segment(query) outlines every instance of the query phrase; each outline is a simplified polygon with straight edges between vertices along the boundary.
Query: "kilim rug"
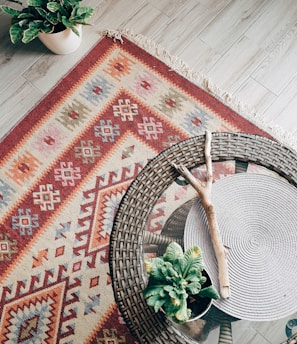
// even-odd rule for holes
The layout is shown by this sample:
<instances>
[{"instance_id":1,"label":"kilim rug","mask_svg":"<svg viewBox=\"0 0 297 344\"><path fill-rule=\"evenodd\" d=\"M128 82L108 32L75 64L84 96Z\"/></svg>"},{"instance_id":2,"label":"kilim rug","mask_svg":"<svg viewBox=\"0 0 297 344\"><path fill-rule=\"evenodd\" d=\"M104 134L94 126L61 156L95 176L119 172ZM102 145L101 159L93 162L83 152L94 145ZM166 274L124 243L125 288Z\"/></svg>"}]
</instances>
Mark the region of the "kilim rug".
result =
<instances>
[{"instance_id":1,"label":"kilim rug","mask_svg":"<svg viewBox=\"0 0 297 344\"><path fill-rule=\"evenodd\" d=\"M114 300L108 264L109 242L114 216L120 201L130 183L150 159L169 146L181 140L204 133L206 129L213 131L245 132L263 135L267 134L165 64L125 37L115 40L104 36L93 48L27 115L1 142L0 201L0 264L1 268L0 319L0 343L59 343L72 344L93 343L108 344L136 343L122 319ZM159 211L154 212L150 225L155 232L161 228L169 211L163 199ZM216 176L230 172L231 167L227 164L215 171ZM173 196L183 202L181 194Z\"/></svg>"}]
</instances>

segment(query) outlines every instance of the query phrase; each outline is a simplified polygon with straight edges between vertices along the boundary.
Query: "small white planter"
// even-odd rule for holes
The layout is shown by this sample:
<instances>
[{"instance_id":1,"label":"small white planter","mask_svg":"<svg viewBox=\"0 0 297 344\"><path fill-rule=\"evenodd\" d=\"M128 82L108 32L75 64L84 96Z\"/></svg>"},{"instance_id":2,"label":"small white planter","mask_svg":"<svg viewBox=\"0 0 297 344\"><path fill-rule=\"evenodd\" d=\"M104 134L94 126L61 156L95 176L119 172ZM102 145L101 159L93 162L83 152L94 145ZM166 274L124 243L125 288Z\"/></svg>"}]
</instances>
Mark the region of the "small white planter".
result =
<instances>
[{"instance_id":1,"label":"small white planter","mask_svg":"<svg viewBox=\"0 0 297 344\"><path fill-rule=\"evenodd\" d=\"M55 54L69 54L77 50L81 44L82 36L82 25L78 25L76 28L79 33L78 37L72 30L68 28L63 31L55 33L45 33L39 32L38 37L45 46Z\"/></svg>"}]
</instances>

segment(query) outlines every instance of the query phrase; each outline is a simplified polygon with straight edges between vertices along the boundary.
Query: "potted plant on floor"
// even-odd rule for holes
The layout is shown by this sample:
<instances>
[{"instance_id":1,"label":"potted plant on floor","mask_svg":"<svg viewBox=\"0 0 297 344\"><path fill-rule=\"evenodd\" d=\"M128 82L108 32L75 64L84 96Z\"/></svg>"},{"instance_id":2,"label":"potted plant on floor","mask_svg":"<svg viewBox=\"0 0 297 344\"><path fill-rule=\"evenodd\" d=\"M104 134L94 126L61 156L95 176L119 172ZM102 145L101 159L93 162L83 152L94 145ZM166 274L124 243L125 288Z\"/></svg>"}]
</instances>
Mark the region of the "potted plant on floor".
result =
<instances>
[{"instance_id":1,"label":"potted plant on floor","mask_svg":"<svg viewBox=\"0 0 297 344\"><path fill-rule=\"evenodd\" d=\"M153 307L157 313L161 308L166 315L176 323L183 323L190 320L195 316L195 320L205 314L210 307L213 299L218 299L219 295L215 287L211 285L209 277L204 270L201 250L197 245L187 249L184 254L182 247L178 244L172 241L167 247L163 256L149 259L145 261L145 269L149 277L148 283L146 287L142 292L146 300L148 305Z\"/></svg>"},{"instance_id":2,"label":"potted plant on floor","mask_svg":"<svg viewBox=\"0 0 297 344\"><path fill-rule=\"evenodd\" d=\"M87 19L91 17L93 13L93 8L86 6L80 6L81 0L54 0L50 1L44 0L27 0L27 6L24 6L20 0L7 0L16 4L16 8L4 5L0 5L0 9L7 14L11 15L10 38L13 43L19 42L28 43L38 37L50 50L57 54L65 54L73 52L80 46L82 33L81 25L87 25ZM22 9L16 9L19 4Z\"/></svg>"}]
</instances>

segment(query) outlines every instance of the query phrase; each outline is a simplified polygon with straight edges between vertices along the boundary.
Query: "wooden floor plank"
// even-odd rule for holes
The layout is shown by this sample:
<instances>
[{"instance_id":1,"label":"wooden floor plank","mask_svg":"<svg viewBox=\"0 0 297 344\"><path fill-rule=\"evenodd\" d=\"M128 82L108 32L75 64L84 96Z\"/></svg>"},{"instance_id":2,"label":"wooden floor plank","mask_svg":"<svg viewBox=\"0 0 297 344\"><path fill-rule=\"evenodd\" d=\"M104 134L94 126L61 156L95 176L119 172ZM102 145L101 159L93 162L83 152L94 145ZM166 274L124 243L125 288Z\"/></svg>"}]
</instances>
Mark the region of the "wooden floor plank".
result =
<instances>
[{"instance_id":1,"label":"wooden floor plank","mask_svg":"<svg viewBox=\"0 0 297 344\"><path fill-rule=\"evenodd\" d=\"M249 77L246 81L234 94L236 98L241 100L241 102L245 104L249 104L249 108L257 113L263 113L275 100L278 97L270 91L251 77Z\"/></svg>"},{"instance_id":2,"label":"wooden floor plank","mask_svg":"<svg viewBox=\"0 0 297 344\"><path fill-rule=\"evenodd\" d=\"M295 25L297 18L297 4L296 0L284 0L286 1L273 0L270 5L266 7L266 9L261 16L259 16L256 20L251 26L245 33L246 36L255 42L256 42L263 48L269 51L271 51L273 48L291 28Z\"/></svg>"},{"instance_id":3,"label":"wooden floor plank","mask_svg":"<svg viewBox=\"0 0 297 344\"><path fill-rule=\"evenodd\" d=\"M180 12L182 7L188 3L191 8L191 2L193 5L193 0L178 0L180 1L165 0L159 1L161 0L148 0L149 5L150 4L162 12L169 17L177 16Z\"/></svg>"},{"instance_id":4,"label":"wooden floor plank","mask_svg":"<svg viewBox=\"0 0 297 344\"><path fill-rule=\"evenodd\" d=\"M263 60L267 53L262 50L258 45L254 44L251 40L246 37L242 37L234 44L222 58L218 60L214 67L210 69L209 76L216 84L224 90L228 90L231 95L245 82L254 70L258 62Z\"/></svg>"},{"instance_id":5,"label":"wooden floor plank","mask_svg":"<svg viewBox=\"0 0 297 344\"><path fill-rule=\"evenodd\" d=\"M22 77L19 77L4 90L0 95L0 110L1 108L0 117L1 121L0 130L0 139L5 136L8 131L26 114L28 110L32 108L41 98L44 95L30 83L26 82L28 81Z\"/></svg>"},{"instance_id":6,"label":"wooden floor plank","mask_svg":"<svg viewBox=\"0 0 297 344\"><path fill-rule=\"evenodd\" d=\"M292 133L296 133L297 131L296 119L297 99L297 76L295 76L285 89L281 93L279 96L277 96L270 106L266 109L264 113L264 117L269 121L275 122L277 124Z\"/></svg>"},{"instance_id":7,"label":"wooden floor plank","mask_svg":"<svg viewBox=\"0 0 297 344\"><path fill-rule=\"evenodd\" d=\"M159 33L165 29L167 24L170 18L160 10L149 3L147 3L138 9L135 13L132 18L128 18L127 20L123 22L123 26L131 30L135 33L140 33L144 35L153 39L157 39Z\"/></svg>"},{"instance_id":8,"label":"wooden floor plank","mask_svg":"<svg viewBox=\"0 0 297 344\"><path fill-rule=\"evenodd\" d=\"M69 55L56 55L47 50L43 57L41 58L26 71L23 76L44 94L48 92L60 79L64 75L77 63L90 48L92 46L96 43L101 36L99 31L95 31L90 27L85 27L83 31L83 38L87 36L87 40L83 39L80 48L75 52Z\"/></svg>"},{"instance_id":9,"label":"wooden floor plank","mask_svg":"<svg viewBox=\"0 0 297 344\"><path fill-rule=\"evenodd\" d=\"M95 16L92 20L95 28L106 29L114 29L114 30L123 28L123 23L128 21L130 18L131 20L140 8L145 5L146 1L144 0L133 0L133 3L131 0L127 1L123 0L109 0L104 2L102 6L99 5L98 9Z\"/></svg>"},{"instance_id":10,"label":"wooden floor plank","mask_svg":"<svg viewBox=\"0 0 297 344\"><path fill-rule=\"evenodd\" d=\"M297 65L296 61L297 51L297 23L291 29L281 40L263 62L259 66L257 70L253 74L252 72L252 77L260 83L262 84L274 93L279 95L281 91L285 88L294 77L297 73Z\"/></svg>"},{"instance_id":11,"label":"wooden floor plank","mask_svg":"<svg viewBox=\"0 0 297 344\"><path fill-rule=\"evenodd\" d=\"M194 70L207 75L209 71L222 56L210 47L205 44L199 37L196 37L184 48L180 55L182 59L188 63Z\"/></svg>"},{"instance_id":12,"label":"wooden floor plank","mask_svg":"<svg viewBox=\"0 0 297 344\"><path fill-rule=\"evenodd\" d=\"M158 42L163 45L174 54L178 55L178 54L182 53L183 49L193 40L197 38L202 30L206 27L229 2L230 0L213 0L210 7L209 2L203 1L198 2L193 0L187 2L179 8L179 12L172 14L164 30L160 31L160 36L157 37Z\"/></svg>"},{"instance_id":13,"label":"wooden floor plank","mask_svg":"<svg viewBox=\"0 0 297 344\"><path fill-rule=\"evenodd\" d=\"M222 54L233 45L255 21L268 5L269 1L265 0L247 0L245 1L233 1L228 4L214 19L203 31L200 35L200 38L208 45L218 52Z\"/></svg>"}]
</instances>

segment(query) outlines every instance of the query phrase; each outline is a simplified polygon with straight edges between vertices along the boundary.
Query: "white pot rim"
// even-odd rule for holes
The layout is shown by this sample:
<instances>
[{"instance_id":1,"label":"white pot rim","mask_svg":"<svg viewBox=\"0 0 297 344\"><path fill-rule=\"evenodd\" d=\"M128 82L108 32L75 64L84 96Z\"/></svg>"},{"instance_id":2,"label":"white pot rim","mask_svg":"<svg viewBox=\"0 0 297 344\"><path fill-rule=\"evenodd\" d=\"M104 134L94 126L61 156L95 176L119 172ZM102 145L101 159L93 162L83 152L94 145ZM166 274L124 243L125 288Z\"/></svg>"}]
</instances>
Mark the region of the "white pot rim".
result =
<instances>
[{"instance_id":1,"label":"white pot rim","mask_svg":"<svg viewBox=\"0 0 297 344\"><path fill-rule=\"evenodd\" d=\"M64 29L57 32L51 32L49 33L41 31L40 30L39 34L51 35L53 36L61 34L63 32L71 30L72 32L72 29L70 28L65 27ZM75 27L79 32L81 35L82 24L77 24Z\"/></svg>"},{"instance_id":2,"label":"white pot rim","mask_svg":"<svg viewBox=\"0 0 297 344\"><path fill-rule=\"evenodd\" d=\"M47 33L39 32L38 37L43 44L51 51L56 54L69 54L77 50L81 44L82 36L82 25L80 24L75 27L79 33L79 37L71 28L67 28L59 32L51 33Z\"/></svg>"}]
</instances>

